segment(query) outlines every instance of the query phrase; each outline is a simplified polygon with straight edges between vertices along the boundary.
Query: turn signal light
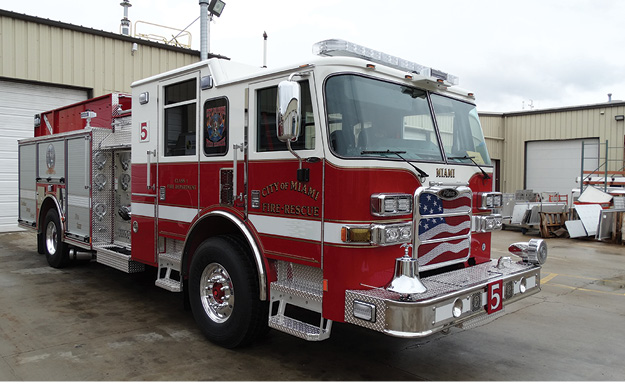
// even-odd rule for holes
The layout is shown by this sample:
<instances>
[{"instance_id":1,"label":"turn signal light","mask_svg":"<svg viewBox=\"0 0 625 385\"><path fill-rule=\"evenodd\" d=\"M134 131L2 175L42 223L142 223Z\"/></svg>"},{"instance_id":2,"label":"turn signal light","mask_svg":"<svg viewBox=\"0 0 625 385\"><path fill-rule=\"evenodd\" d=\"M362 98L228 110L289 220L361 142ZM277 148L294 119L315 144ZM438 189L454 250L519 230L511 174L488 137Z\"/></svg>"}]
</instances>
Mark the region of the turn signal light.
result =
<instances>
[{"instance_id":1,"label":"turn signal light","mask_svg":"<svg viewBox=\"0 0 625 385\"><path fill-rule=\"evenodd\" d=\"M355 227L345 226L341 228L341 240L344 242L364 242L369 243L371 240L371 231L369 227L364 228L362 227Z\"/></svg>"},{"instance_id":2,"label":"turn signal light","mask_svg":"<svg viewBox=\"0 0 625 385\"><path fill-rule=\"evenodd\" d=\"M356 227L346 225L341 228L341 240L346 243L368 243L383 246L411 242L412 236L412 221L392 224L372 224L366 227L360 226Z\"/></svg>"}]
</instances>

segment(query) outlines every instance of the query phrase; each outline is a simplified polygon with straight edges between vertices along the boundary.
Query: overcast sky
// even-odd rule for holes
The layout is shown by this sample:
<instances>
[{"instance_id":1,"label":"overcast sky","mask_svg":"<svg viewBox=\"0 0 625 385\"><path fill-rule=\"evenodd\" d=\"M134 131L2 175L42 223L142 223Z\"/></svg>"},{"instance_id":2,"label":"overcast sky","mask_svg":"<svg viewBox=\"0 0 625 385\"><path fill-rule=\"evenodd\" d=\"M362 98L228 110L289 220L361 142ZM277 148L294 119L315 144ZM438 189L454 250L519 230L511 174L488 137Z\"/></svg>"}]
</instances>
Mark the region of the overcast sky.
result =
<instances>
[{"instance_id":1,"label":"overcast sky","mask_svg":"<svg viewBox=\"0 0 625 385\"><path fill-rule=\"evenodd\" d=\"M312 56L312 43L329 38L341 38L457 75L461 87L475 92L479 111L506 112L532 108L547 108L607 102L609 92L614 100L625 100L625 0L530 0L518 1L496 0L317 0L309 1L287 0L224 0L226 4L222 15L211 24L210 51L247 64L262 65L264 30L268 35L268 66L273 67L305 61ZM119 0L28 0L18 1L0 0L3 9L116 33L124 12ZM133 24L139 20L181 29L192 23L199 15L199 0L130 0L129 18ZM200 28L198 20L189 29L192 35L192 48L199 50Z\"/></svg>"}]
</instances>

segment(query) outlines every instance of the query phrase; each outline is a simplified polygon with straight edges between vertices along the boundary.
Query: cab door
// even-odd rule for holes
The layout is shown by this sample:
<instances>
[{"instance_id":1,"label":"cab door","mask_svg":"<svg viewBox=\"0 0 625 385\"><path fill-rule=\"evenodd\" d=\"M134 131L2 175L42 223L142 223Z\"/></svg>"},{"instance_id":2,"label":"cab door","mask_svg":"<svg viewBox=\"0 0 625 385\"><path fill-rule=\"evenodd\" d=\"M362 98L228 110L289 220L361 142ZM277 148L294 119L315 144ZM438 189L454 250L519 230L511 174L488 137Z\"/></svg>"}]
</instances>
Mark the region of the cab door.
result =
<instances>
[{"instance_id":1,"label":"cab door","mask_svg":"<svg viewBox=\"0 0 625 385\"><path fill-rule=\"evenodd\" d=\"M299 173L308 177L298 177L299 161L277 137L276 124L276 103L278 82L287 78L257 83L250 87L248 163L248 209L249 219L261 238L265 255L270 258L295 262L317 267L321 267L323 204L323 176L324 160L316 101L312 79L313 74L295 78L301 86L301 107L300 134L296 142L292 142L292 148L302 159L302 169L307 170Z\"/></svg>"},{"instance_id":2,"label":"cab door","mask_svg":"<svg viewBox=\"0 0 625 385\"><path fill-rule=\"evenodd\" d=\"M197 145L198 141L198 127L200 119L199 104L200 95L199 84L199 72L192 72L163 81L159 84L160 92L160 115L161 123L159 135L161 145L158 153L157 190L157 234L159 238L159 253L169 252L166 238L184 241L189 228L198 211L198 177L199 157Z\"/></svg>"},{"instance_id":3,"label":"cab door","mask_svg":"<svg viewBox=\"0 0 625 385\"><path fill-rule=\"evenodd\" d=\"M131 212L132 231L131 236L133 260L150 265L157 265L157 255L159 251L159 237L183 240L190 223L197 213L198 201L198 156L196 148L197 138L199 86L197 71L180 75L166 80L142 82L133 87L132 177ZM163 241L160 252L166 252Z\"/></svg>"}]
</instances>

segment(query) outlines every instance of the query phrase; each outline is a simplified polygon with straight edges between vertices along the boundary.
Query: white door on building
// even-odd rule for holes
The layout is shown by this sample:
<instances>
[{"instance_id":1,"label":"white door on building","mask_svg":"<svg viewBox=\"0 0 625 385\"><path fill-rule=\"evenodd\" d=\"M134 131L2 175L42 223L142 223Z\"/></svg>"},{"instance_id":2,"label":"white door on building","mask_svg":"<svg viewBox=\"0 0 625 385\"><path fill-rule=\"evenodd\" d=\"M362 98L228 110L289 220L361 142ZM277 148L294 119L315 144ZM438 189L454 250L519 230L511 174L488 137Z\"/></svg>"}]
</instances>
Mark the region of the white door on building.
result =
<instances>
[{"instance_id":1,"label":"white door on building","mask_svg":"<svg viewBox=\"0 0 625 385\"><path fill-rule=\"evenodd\" d=\"M585 171L597 169L598 163L598 155L599 143L598 139L574 139L572 140L555 140L526 142L525 183L526 189L532 189L535 193L550 192L556 192L562 195L570 195L572 189L579 188L579 183L576 183L576 178L581 176L582 158L582 143L584 143L584 167Z\"/></svg>"},{"instance_id":2,"label":"white door on building","mask_svg":"<svg viewBox=\"0 0 625 385\"><path fill-rule=\"evenodd\" d=\"M0 80L0 232L14 231L18 230L17 223L18 197L18 160L17 139L33 137L34 121L35 114L87 99L87 91L23 82L16 82Z\"/></svg>"}]
</instances>

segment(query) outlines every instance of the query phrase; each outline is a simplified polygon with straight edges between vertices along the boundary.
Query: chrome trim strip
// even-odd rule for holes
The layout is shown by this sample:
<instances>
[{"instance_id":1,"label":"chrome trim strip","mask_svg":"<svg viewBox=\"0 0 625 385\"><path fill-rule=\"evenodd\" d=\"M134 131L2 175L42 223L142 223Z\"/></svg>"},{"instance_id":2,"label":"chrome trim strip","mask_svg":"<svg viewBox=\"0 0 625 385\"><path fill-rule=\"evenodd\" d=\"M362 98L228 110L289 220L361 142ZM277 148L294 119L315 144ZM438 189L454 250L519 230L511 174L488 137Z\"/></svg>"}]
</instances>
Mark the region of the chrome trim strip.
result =
<instances>
[{"instance_id":1,"label":"chrome trim strip","mask_svg":"<svg viewBox=\"0 0 625 385\"><path fill-rule=\"evenodd\" d=\"M158 195L154 194L138 193L133 193L130 195L134 196L149 197L154 198Z\"/></svg>"},{"instance_id":2,"label":"chrome trim strip","mask_svg":"<svg viewBox=\"0 0 625 385\"><path fill-rule=\"evenodd\" d=\"M420 241L419 244L422 245L437 243L451 242L452 241L466 239L468 235L459 235L457 236L450 237L444 238L435 238L427 240Z\"/></svg>"},{"instance_id":3,"label":"chrome trim strip","mask_svg":"<svg viewBox=\"0 0 625 385\"><path fill-rule=\"evenodd\" d=\"M470 208L465 211L457 210L459 211L451 211L448 213L442 213L437 215L435 214L420 215L420 218L423 219L441 218L444 217L451 217L463 215L471 215L472 213Z\"/></svg>"},{"instance_id":4,"label":"chrome trim strip","mask_svg":"<svg viewBox=\"0 0 625 385\"><path fill-rule=\"evenodd\" d=\"M89 135L94 127L93 126L90 128L86 128L81 130L65 132L58 133L50 135L27 138L18 140L18 144L25 144L34 142L37 143L45 143L68 137L87 135Z\"/></svg>"}]
</instances>

